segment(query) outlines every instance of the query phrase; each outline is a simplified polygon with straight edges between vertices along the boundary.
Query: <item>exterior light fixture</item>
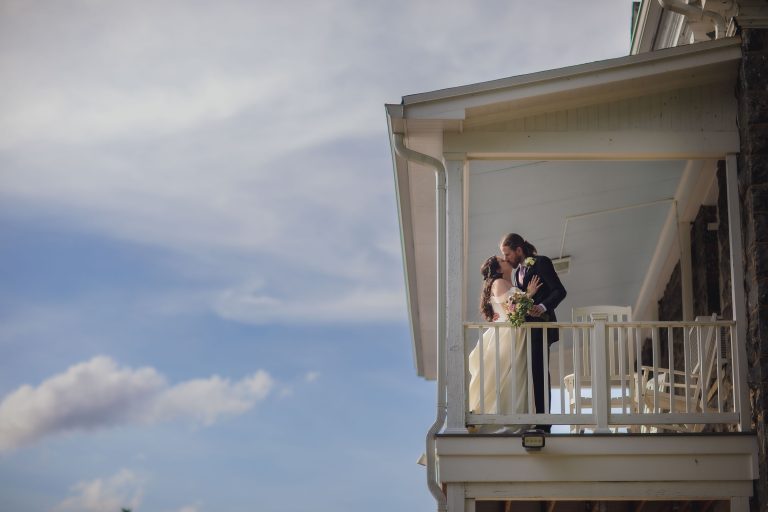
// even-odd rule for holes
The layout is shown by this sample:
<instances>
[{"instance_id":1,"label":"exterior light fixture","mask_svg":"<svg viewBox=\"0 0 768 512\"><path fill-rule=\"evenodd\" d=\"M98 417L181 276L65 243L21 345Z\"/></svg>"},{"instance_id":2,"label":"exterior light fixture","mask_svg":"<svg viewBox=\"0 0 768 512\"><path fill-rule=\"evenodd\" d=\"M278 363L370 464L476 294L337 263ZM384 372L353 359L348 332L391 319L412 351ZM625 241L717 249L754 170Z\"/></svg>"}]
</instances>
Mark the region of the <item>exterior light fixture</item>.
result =
<instances>
[{"instance_id":1,"label":"exterior light fixture","mask_svg":"<svg viewBox=\"0 0 768 512\"><path fill-rule=\"evenodd\" d=\"M522 433L522 444L523 448L527 451L538 451L542 449L545 445L546 436L544 432L540 430L530 430Z\"/></svg>"}]
</instances>

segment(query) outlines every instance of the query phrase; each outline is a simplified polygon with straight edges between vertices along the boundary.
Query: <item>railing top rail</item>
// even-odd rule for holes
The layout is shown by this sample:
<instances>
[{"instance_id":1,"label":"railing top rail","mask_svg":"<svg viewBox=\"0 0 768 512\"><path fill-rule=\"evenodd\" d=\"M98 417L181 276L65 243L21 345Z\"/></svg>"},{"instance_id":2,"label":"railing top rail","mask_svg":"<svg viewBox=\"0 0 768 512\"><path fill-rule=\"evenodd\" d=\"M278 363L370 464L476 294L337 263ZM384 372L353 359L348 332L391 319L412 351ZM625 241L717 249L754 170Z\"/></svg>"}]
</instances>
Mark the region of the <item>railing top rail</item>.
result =
<instances>
[{"instance_id":1,"label":"railing top rail","mask_svg":"<svg viewBox=\"0 0 768 512\"><path fill-rule=\"evenodd\" d=\"M717 321L641 321L619 322L606 322L606 327L621 327L644 328L661 327L665 328L670 327L728 327L735 326L736 322L731 320L721 320ZM540 327L555 328L587 328L595 325L595 322L527 322L522 324L521 328L529 327L534 328ZM504 322L464 322L464 328L471 328L508 327L513 327L510 323Z\"/></svg>"},{"instance_id":2,"label":"railing top rail","mask_svg":"<svg viewBox=\"0 0 768 512\"><path fill-rule=\"evenodd\" d=\"M533 328L540 328L544 326L548 328L572 328L570 327L586 328L595 324L591 323L559 322L526 322L521 325L520 328L530 327ZM511 323L503 322L466 322L463 324L465 328L478 328L501 327L508 327L515 328Z\"/></svg>"},{"instance_id":3,"label":"railing top rail","mask_svg":"<svg viewBox=\"0 0 768 512\"><path fill-rule=\"evenodd\" d=\"M636 327L640 328L663 327L665 328L670 327L726 327L735 326L736 321L720 320L718 321L642 321L620 322L606 322L606 327Z\"/></svg>"}]
</instances>

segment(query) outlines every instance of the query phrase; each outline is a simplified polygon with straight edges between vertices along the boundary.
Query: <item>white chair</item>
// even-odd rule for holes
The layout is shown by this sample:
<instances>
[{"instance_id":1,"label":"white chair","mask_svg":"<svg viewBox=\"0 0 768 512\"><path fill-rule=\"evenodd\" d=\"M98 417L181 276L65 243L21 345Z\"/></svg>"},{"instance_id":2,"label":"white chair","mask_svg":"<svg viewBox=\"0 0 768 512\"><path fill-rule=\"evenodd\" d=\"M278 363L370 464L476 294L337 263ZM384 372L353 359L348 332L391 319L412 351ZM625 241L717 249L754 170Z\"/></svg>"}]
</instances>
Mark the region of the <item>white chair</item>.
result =
<instances>
[{"instance_id":1,"label":"white chair","mask_svg":"<svg viewBox=\"0 0 768 512\"><path fill-rule=\"evenodd\" d=\"M634 339L626 339L626 331L619 328L610 328L607 334L607 358L608 366L607 373L610 389L621 389L621 396L611 396L610 405L612 410L620 409L624 413L638 411L639 404L636 380ZM585 331L575 328L573 332L573 364L574 372L562 378L568 394L569 413L573 414L587 409L592 410L592 392L591 350L589 337ZM607 322L632 322L631 306L591 306L572 309L572 319L574 323L591 322L594 314L607 315ZM580 430L580 425L572 425L570 430L574 432Z\"/></svg>"},{"instance_id":2,"label":"white chair","mask_svg":"<svg viewBox=\"0 0 768 512\"><path fill-rule=\"evenodd\" d=\"M716 326L690 327L688 339L690 346L686 348L691 360L689 369L679 370L657 367L655 376L652 367L642 366L644 389L642 405L646 412L667 413L685 413L718 412L718 407L709 407L708 402L718 390L719 385L723 385L723 394L727 394L728 390L724 383L718 382L717 363L717 352L720 348L719 330ZM705 424L673 424L669 425L657 425L655 429L662 429L691 432L699 432L704 428ZM695 322L717 322L717 314L710 316L696 316Z\"/></svg>"}]
</instances>

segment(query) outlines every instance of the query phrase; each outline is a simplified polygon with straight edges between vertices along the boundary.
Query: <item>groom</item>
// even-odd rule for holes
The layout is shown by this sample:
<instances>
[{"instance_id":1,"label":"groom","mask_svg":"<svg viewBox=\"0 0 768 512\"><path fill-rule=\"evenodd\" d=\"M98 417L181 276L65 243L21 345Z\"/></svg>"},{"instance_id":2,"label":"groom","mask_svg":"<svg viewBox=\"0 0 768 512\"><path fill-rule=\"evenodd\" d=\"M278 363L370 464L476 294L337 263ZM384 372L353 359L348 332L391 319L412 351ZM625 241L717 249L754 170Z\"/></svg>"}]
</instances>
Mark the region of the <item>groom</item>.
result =
<instances>
[{"instance_id":1,"label":"groom","mask_svg":"<svg viewBox=\"0 0 768 512\"><path fill-rule=\"evenodd\" d=\"M551 260L545 256L538 255L534 246L515 233L505 235L500 244L500 249L506 260L516 269L513 275L513 284L525 291L533 275L538 275L542 285L533 297L534 307L527 313L526 322L556 322L555 309L566 296L566 291L558 277ZM543 329L531 329L531 361L536 413L549 413L545 408L545 394L550 395L550 378L548 368L545 381L543 362L544 337ZM547 351L549 356L549 346L559 340L559 330L551 327L547 332ZM536 428L549 432L552 425L537 425Z\"/></svg>"}]
</instances>

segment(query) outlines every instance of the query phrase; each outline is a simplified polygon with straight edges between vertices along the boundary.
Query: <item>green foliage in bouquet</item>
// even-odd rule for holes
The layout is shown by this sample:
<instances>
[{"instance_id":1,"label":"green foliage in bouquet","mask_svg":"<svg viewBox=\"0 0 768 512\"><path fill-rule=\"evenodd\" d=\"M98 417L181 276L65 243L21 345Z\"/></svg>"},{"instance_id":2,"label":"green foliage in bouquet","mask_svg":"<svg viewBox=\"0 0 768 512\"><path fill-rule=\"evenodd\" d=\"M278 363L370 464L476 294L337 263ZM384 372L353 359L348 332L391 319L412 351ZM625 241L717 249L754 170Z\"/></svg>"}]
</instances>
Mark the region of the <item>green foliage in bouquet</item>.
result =
<instances>
[{"instance_id":1,"label":"green foliage in bouquet","mask_svg":"<svg viewBox=\"0 0 768 512\"><path fill-rule=\"evenodd\" d=\"M528 312L534 305L534 301L524 292L516 288L514 288L510 297L504 306L509 322L516 327L520 327L525 321L526 316Z\"/></svg>"}]
</instances>

